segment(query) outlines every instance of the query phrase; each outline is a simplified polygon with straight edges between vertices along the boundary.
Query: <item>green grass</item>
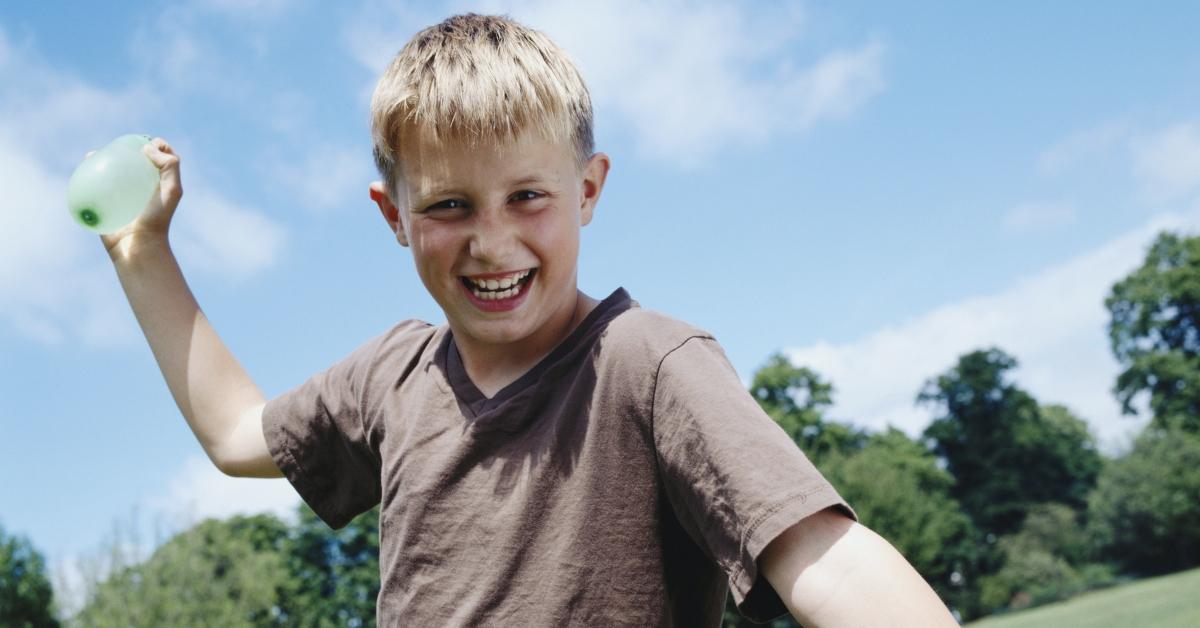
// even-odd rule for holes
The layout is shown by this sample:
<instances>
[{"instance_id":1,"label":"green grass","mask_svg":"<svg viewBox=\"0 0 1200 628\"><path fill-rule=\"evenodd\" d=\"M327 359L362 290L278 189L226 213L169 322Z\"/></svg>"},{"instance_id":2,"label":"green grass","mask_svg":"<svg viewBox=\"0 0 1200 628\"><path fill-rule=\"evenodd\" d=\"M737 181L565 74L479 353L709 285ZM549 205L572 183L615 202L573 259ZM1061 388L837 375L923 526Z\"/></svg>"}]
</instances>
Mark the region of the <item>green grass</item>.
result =
<instances>
[{"instance_id":1,"label":"green grass","mask_svg":"<svg viewBox=\"0 0 1200 628\"><path fill-rule=\"evenodd\" d=\"M1087 593L1063 602L982 620L967 624L971 628L1076 628L1126 626L1138 628L1195 628L1200 625L1200 568L1180 573L1138 581L1113 588Z\"/></svg>"}]
</instances>

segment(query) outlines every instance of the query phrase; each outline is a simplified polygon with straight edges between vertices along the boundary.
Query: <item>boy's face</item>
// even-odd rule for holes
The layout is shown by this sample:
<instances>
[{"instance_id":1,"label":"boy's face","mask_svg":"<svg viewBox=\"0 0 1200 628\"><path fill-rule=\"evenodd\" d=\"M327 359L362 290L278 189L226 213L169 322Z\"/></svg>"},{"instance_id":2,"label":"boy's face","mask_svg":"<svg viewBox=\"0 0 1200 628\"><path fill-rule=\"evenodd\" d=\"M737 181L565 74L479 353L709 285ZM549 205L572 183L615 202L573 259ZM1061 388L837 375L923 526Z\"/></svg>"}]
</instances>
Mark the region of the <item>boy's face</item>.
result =
<instances>
[{"instance_id":1,"label":"boy's face","mask_svg":"<svg viewBox=\"0 0 1200 628\"><path fill-rule=\"evenodd\" d=\"M401 245L411 247L419 277L442 308L460 344L515 346L522 341L557 343L574 314L577 301L576 272L580 228L591 220L610 162L599 152L580 173L570 148L527 132L515 141L471 147L462 143L415 141L403 151L402 172L392 196L385 193L383 183L373 183L371 192Z\"/></svg>"}]
</instances>

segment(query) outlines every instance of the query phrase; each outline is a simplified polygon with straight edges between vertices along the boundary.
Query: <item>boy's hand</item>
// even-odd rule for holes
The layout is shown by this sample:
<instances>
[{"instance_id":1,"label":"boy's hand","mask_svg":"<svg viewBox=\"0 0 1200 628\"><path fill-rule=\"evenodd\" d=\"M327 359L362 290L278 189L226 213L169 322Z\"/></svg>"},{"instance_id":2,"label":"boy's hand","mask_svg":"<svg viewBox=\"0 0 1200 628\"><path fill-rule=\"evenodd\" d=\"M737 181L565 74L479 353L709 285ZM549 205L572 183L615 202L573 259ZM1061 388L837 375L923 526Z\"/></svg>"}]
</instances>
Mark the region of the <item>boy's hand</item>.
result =
<instances>
[{"instance_id":1,"label":"boy's hand","mask_svg":"<svg viewBox=\"0 0 1200 628\"><path fill-rule=\"evenodd\" d=\"M144 210L128 225L117 231L100 237L110 256L114 258L120 253L125 252L140 238L146 236L162 239L166 238L173 215L183 194L180 176L179 158L163 138L155 138L143 147L143 151L159 170L159 184Z\"/></svg>"}]
</instances>

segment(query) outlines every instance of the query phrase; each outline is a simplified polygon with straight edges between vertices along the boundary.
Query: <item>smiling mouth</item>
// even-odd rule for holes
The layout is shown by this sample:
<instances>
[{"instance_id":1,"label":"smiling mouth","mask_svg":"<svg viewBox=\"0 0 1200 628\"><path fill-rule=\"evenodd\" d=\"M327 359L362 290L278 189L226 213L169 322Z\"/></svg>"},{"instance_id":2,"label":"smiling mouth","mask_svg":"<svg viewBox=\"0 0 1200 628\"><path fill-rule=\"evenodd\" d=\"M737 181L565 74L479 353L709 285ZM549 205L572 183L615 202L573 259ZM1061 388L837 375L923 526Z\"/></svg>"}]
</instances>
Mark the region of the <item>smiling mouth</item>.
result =
<instances>
[{"instance_id":1,"label":"smiling mouth","mask_svg":"<svg viewBox=\"0 0 1200 628\"><path fill-rule=\"evenodd\" d=\"M469 291L478 299L488 301L511 299L520 295L524 288L535 276L537 268L532 268L501 277L477 278L463 276L459 279Z\"/></svg>"}]
</instances>

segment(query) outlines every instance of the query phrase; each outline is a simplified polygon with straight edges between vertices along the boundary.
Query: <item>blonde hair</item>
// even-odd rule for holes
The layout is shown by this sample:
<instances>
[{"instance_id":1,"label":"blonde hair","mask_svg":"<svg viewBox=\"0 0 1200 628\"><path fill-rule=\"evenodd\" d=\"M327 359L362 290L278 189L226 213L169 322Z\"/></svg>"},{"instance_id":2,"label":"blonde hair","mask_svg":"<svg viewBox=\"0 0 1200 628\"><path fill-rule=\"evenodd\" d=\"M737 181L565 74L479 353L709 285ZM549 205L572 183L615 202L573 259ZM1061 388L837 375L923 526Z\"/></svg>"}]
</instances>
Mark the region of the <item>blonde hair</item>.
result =
<instances>
[{"instance_id":1,"label":"blonde hair","mask_svg":"<svg viewBox=\"0 0 1200 628\"><path fill-rule=\"evenodd\" d=\"M395 190L402 145L422 135L436 141L500 141L514 139L527 129L536 130L547 140L571 143L579 169L589 160L593 149L592 104L585 83L569 57L545 35L505 17L469 14L453 16L416 34L395 57L376 86L371 103L371 127L375 162L389 190Z\"/></svg>"}]
</instances>

